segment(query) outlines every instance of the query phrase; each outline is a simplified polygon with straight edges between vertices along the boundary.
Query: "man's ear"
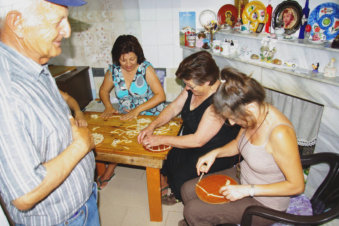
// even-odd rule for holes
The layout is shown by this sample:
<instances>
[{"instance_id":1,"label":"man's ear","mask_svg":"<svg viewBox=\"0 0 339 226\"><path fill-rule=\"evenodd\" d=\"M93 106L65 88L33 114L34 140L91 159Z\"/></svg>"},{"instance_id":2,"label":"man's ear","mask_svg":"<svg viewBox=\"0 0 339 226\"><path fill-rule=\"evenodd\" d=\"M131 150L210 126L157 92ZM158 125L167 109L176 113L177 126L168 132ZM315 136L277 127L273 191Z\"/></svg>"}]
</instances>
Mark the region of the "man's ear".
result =
<instances>
[{"instance_id":1,"label":"man's ear","mask_svg":"<svg viewBox=\"0 0 339 226\"><path fill-rule=\"evenodd\" d=\"M16 34L19 38L23 38L23 31L24 31L22 22L23 24L22 14L19 12L14 10L9 12L6 17L6 21L5 23L12 32Z\"/></svg>"}]
</instances>

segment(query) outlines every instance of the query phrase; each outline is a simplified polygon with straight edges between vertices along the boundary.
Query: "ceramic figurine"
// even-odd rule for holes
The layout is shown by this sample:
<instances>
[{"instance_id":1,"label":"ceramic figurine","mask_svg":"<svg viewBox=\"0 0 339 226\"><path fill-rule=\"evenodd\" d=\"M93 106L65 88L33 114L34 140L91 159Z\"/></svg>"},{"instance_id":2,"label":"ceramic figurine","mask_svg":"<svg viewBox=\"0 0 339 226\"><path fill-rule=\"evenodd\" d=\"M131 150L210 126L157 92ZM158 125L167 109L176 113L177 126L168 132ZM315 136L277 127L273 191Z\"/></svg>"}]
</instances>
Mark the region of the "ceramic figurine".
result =
<instances>
[{"instance_id":1,"label":"ceramic figurine","mask_svg":"<svg viewBox=\"0 0 339 226\"><path fill-rule=\"evenodd\" d=\"M312 64L312 68L313 68L312 72L314 73L318 73L319 66L319 62L315 64Z\"/></svg>"},{"instance_id":2,"label":"ceramic figurine","mask_svg":"<svg viewBox=\"0 0 339 226\"><path fill-rule=\"evenodd\" d=\"M285 60L283 66L290 68L292 68L292 70L296 69L297 65L297 63L296 59L290 59L286 61Z\"/></svg>"},{"instance_id":3,"label":"ceramic figurine","mask_svg":"<svg viewBox=\"0 0 339 226\"><path fill-rule=\"evenodd\" d=\"M274 55L276 52L276 47L275 49L276 41L276 40L265 37L261 42L262 45L260 49L260 57L261 61L268 62L266 63L271 63L273 59Z\"/></svg>"},{"instance_id":4,"label":"ceramic figurine","mask_svg":"<svg viewBox=\"0 0 339 226\"><path fill-rule=\"evenodd\" d=\"M234 31L240 32L242 23L241 24L241 19L238 19L233 28Z\"/></svg>"},{"instance_id":5,"label":"ceramic figurine","mask_svg":"<svg viewBox=\"0 0 339 226\"><path fill-rule=\"evenodd\" d=\"M242 24L240 27L240 31L243 33L250 33L250 22L246 23L248 24Z\"/></svg>"},{"instance_id":6,"label":"ceramic figurine","mask_svg":"<svg viewBox=\"0 0 339 226\"><path fill-rule=\"evenodd\" d=\"M201 32L197 34L196 47L198 48L202 48L203 44L204 44L203 40L206 38L206 34L203 32Z\"/></svg>"},{"instance_id":7,"label":"ceramic figurine","mask_svg":"<svg viewBox=\"0 0 339 226\"><path fill-rule=\"evenodd\" d=\"M324 71L324 76L327 77L336 77L336 68L334 66L334 62L336 61L335 58L331 58L331 59L328 65L325 66Z\"/></svg>"},{"instance_id":8,"label":"ceramic figurine","mask_svg":"<svg viewBox=\"0 0 339 226\"><path fill-rule=\"evenodd\" d=\"M320 27L318 26L316 27L315 27L313 36L312 37L312 41L315 42L321 42L325 40L326 40L326 36L322 33Z\"/></svg>"}]
</instances>

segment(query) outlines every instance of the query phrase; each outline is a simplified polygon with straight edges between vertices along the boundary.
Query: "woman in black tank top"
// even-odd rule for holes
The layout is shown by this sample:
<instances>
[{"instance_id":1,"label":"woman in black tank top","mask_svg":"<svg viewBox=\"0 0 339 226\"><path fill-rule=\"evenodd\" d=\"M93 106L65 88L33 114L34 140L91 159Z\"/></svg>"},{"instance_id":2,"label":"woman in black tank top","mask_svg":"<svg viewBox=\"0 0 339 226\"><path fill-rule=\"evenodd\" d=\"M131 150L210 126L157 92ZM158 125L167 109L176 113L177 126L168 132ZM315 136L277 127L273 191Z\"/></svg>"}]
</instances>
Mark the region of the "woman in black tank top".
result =
<instances>
[{"instance_id":1,"label":"woman in black tank top","mask_svg":"<svg viewBox=\"0 0 339 226\"><path fill-rule=\"evenodd\" d=\"M191 55L182 61L176 73L177 77L183 81L185 85L184 89L176 99L164 109L155 121L154 121L138 135L138 141L147 147L163 144L172 146L174 148L169 151L168 155L161 170L162 182L162 188L166 188L167 182L172 194L166 196L165 193L162 197L163 204L174 204L177 200L181 200L180 189L183 183L190 179L197 177L196 166L198 158L211 150L224 145L235 138L239 130L239 126L229 126L224 123L225 120L215 114L211 105L213 96L220 84L219 75L219 69L210 53L202 51ZM183 125L182 135L177 137L169 136L160 136L152 135L154 129L166 123L171 119L181 114ZM217 171L228 168L233 167L238 160L237 156L218 159L210 170L211 173Z\"/></svg>"}]
</instances>

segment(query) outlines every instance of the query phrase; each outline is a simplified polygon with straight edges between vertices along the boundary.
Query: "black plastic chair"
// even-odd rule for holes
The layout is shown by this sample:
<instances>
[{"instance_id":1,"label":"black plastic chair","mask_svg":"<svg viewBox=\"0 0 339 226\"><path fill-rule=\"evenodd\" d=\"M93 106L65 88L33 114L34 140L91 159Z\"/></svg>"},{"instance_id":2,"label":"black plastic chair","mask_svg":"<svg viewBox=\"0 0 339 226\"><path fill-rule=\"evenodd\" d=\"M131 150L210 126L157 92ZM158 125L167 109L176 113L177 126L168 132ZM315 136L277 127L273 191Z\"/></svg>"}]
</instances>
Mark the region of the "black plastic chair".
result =
<instances>
[{"instance_id":1,"label":"black plastic chair","mask_svg":"<svg viewBox=\"0 0 339 226\"><path fill-rule=\"evenodd\" d=\"M280 211L275 210L265 207L251 206L246 209L242 217L241 226L248 226L252 225L252 216L258 216L278 222L296 225L317 225L325 223L339 217L339 154L333 153L319 153L315 154L301 156L302 166L306 167L317 164L324 163L329 164L329 171L326 177L317 189L310 201L311 201L313 212L313 216L307 216L295 215Z\"/></svg>"}]
</instances>

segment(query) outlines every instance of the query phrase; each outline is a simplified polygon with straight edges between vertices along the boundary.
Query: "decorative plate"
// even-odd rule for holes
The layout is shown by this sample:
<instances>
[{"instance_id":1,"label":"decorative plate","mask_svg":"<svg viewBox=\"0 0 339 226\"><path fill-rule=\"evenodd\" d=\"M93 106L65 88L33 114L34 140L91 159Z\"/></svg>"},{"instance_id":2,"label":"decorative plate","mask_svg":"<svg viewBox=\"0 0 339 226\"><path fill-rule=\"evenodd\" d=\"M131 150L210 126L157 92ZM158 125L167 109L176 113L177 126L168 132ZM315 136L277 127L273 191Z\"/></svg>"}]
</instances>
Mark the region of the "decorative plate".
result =
<instances>
[{"instance_id":1,"label":"decorative plate","mask_svg":"<svg viewBox=\"0 0 339 226\"><path fill-rule=\"evenodd\" d=\"M146 151L157 152L161 152L168 151L173 147L166 145L157 145L159 146L155 146L148 148L144 147L144 149L148 150Z\"/></svg>"},{"instance_id":2,"label":"decorative plate","mask_svg":"<svg viewBox=\"0 0 339 226\"><path fill-rule=\"evenodd\" d=\"M237 183L234 179L228 176L224 175L221 175L216 174L208 176L207 176L200 181L200 182L196 184L195 190L197 195L199 199L207 203L214 204L220 204L229 202L230 200L226 199L224 196L219 193L219 189L223 186L228 185L226 184L236 185Z\"/></svg>"},{"instance_id":3,"label":"decorative plate","mask_svg":"<svg viewBox=\"0 0 339 226\"><path fill-rule=\"evenodd\" d=\"M205 10L201 12L199 16L199 21L202 27L208 26L212 21L216 22L217 21L217 17L215 13L211 10Z\"/></svg>"},{"instance_id":4,"label":"decorative plate","mask_svg":"<svg viewBox=\"0 0 339 226\"><path fill-rule=\"evenodd\" d=\"M266 23L268 16L267 14L265 5L262 2L258 1L252 1L247 4L246 5L243 11L242 16L242 20L243 24L247 24L250 23L250 29L252 32L256 32L258 27L259 23Z\"/></svg>"},{"instance_id":5,"label":"decorative plate","mask_svg":"<svg viewBox=\"0 0 339 226\"><path fill-rule=\"evenodd\" d=\"M329 3L324 3L319 5L313 10L309 16L308 21L308 25L309 23L312 27L311 35L313 35L316 27L320 27L320 32L324 34L326 36L326 40L331 40L335 38L339 33L339 5L335 3L333 3L327 2Z\"/></svg>"},{"instance_id":6,"label":"decorative plate","mask_svg":"<svg viewBox=\"0 0 339 226\"><path fill-rule=\"evenodd\" d=\"M298 2L290 0L286 0L288 1L284 1L278 5L275 9L273 13L273 28L279 28L283 27L285 31L285 34L289 35L295 33L299 28L301 24L302 18L302 8L298 3Z\"/></svg>"},{"instance_id":7,"label":"decorative plate","mask_svg":"<svg viewBox=\"0 0 339 226\"><path fill-rule=\"evenodd\" d=\"M223 24L227 24L232 27L234 27L235 22L236 23L238 15L237 9L234 5L228 4L227 4L223 6L219 9L217 16L218 23L221 25Z\"/></svg>"}]
</instances>

